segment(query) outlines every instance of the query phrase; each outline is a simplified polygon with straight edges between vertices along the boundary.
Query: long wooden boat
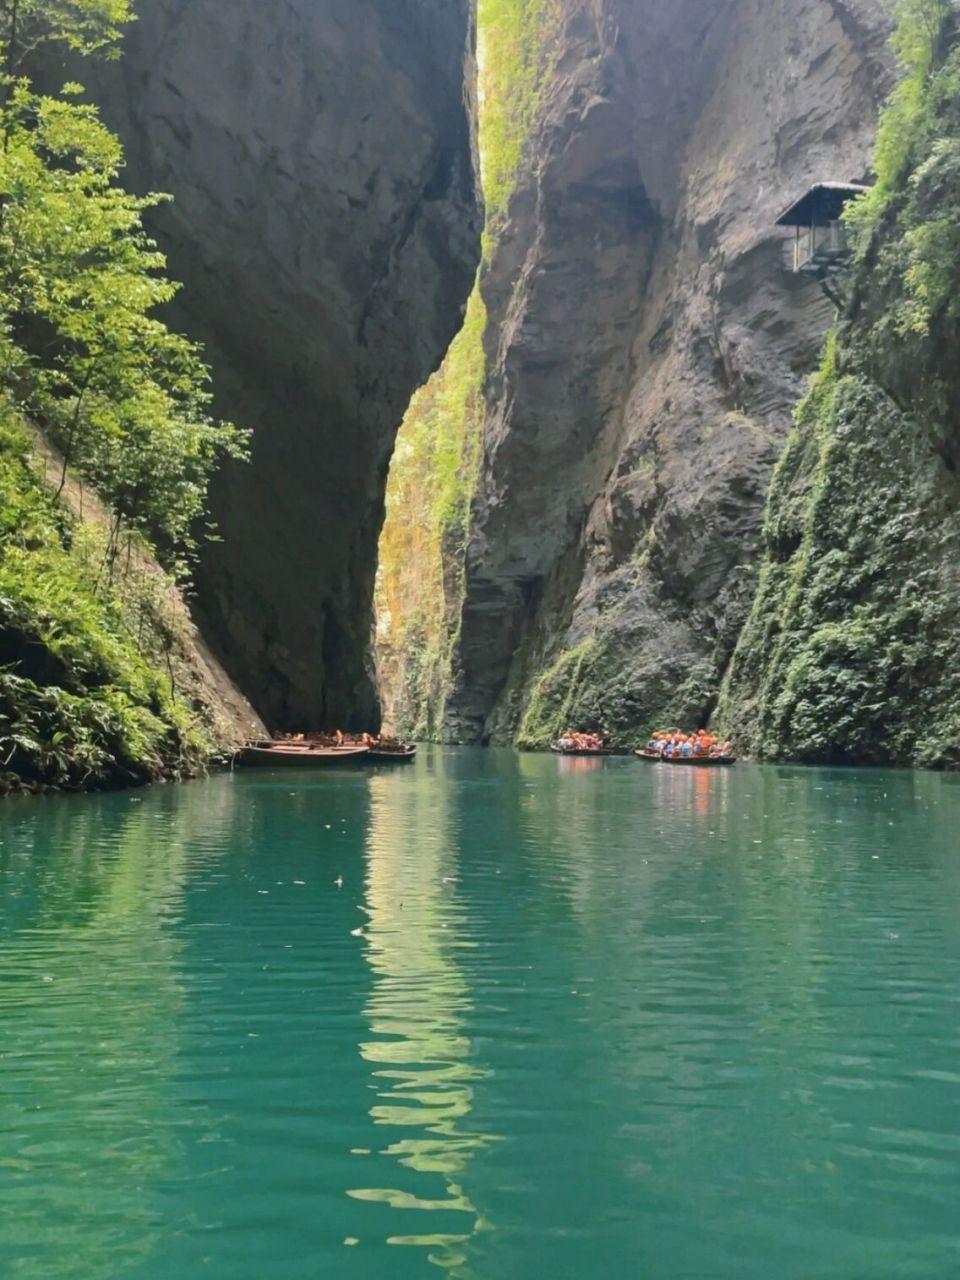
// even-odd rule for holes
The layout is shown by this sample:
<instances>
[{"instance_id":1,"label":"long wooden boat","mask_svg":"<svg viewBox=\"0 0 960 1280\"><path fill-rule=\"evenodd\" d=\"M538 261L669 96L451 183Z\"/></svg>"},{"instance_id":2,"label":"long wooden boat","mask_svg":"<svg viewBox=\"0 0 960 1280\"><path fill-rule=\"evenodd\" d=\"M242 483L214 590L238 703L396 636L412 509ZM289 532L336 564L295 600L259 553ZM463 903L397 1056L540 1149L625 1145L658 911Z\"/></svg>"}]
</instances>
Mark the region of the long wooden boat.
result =
<instances>
[{"instance_id":1,"label":"long wooden boat","mask_svg":"<svg viewBox=\"0 0 960 1280\"><path fill-rule=\"evenodd\" d=\"M704 756L663 755L661 759L664 764L700 767L720 767L733 765L737 761L735 756Z\"/></svg>"},{"instance_id":2,"label":"long wooden boat","mask_svg":"<svg viewBox=\"0 0 960 1280\"><path fill-rule=\"evenodd\" d=\"M618 754L616 748L564 748L555 742L550 748L553 753L564 756L590 757L605 756L612 756Z\"/></svg>"},{"instance_id":3,"label":"long wooden boat","mask_svg":"<svg viewBox=\"0 0 960 1280\"><path fill-rule=\"evenodd\" d=\"M659 762L662 758L661 753L649 751L644 749L636 749L633 754L638 758L654 762Z\"/></svg>"},{"instance_id":4,"label":"long wooden boat","mask_svg":"<svg viewBox=\"0 0 960 1280\"><path fill-rule=\"evenodd\" d=\"M360 758L368 754L369 748L365 746L321 747L305 743L282 743L272 744L259 743L247 745L241 750L240 759L242 764L262 767L279 768L289 767L300 768L322 767Z\"/></svg>"},{"instance_id":5,"label":"long wooden boat","mask_svg":"<svg viewBox=\"0 0 960 1280\"><path fill-rule=\"evenodd\" d=\"M372 761L379 762L409 762L415 759L417 751L416 744L405 744L397 748L390 748L374 745L369 748L367 758Z\"/></svg>"}]
</instances>

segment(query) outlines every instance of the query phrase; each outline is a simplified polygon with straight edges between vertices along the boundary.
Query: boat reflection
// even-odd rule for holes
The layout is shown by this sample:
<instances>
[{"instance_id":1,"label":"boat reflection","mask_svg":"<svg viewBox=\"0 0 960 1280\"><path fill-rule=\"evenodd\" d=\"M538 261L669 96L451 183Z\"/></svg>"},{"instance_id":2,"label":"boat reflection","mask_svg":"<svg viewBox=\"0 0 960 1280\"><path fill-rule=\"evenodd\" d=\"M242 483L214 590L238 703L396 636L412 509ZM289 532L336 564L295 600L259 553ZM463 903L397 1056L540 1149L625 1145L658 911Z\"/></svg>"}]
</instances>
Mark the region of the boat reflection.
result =
<instances>
[{"instance_id":1,"label":"boat reflection","mask_svg":"<svg viewBox=\"0 0 960 1280\"><path fill-rule=\"evenodd\" d=\"M689 768L659 764L652 766L658 804L683 806L695 815L701 825L725 813L728 801L730 777L729 768Z\"/></svg>"},{"instance_id":2,"label":"boat reflection","mask_svg":"<svg viewBox=\"0 0 960 1280\"><path fill-rule=\"evenodd\" d=\"M474 1083L485 1074L474 1062L465 1024L471 1006L469 989L456 953L470 944L464 940L465 916L457 897L455 838L444 802L442 778L411 787L407 779L390 775L371 778L371 824L366 891L366 957L375 980L365 1011L372 1037L359 1045L363 1058L372 1065L378 1099L369 1112L375 1125L391 1131L377 1155L390 1157L403 1172L394 1186L359 1187L347 1193L355 1199L386 1205L393 1211L410 1211L398 1231L389 1227L388 1243L425 1248L432 1263L456 1276L468 1277L466 1244L485 1223L463 1187L463 1177L473 1156L492 1141L492 1136L472 1130L468 1122L474 1106ZM427 1212L430 1221L421 1228L414 1215Z\"/></svg>"},{"instance_id":3,"label":"boat reflection","mask_svg":"<svg viewBox=\"0 0 960 1280\"><path fill-rule=\"evenodd\" d=\"M607 757L592 756L557 755L558 770L561 775L581 774L595 771L602 768Z\"/></svg>"}]
</instances>

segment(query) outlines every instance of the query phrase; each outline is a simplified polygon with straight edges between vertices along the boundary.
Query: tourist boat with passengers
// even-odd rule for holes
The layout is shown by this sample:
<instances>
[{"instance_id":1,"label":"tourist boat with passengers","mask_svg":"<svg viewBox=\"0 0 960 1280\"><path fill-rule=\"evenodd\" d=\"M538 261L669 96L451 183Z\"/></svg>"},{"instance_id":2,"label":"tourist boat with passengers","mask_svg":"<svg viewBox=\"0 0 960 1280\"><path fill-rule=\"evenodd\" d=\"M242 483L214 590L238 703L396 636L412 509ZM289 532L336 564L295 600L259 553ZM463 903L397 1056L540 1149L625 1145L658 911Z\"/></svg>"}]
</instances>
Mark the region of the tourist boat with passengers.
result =
<instances>
[{"instance_id":1,"label":"tourist boat with passengers","mask_svg":"<svg viewBox=\"0 0 960 1280\"><path fill-rule=\"evenodd\" d=\"M684 733L679 730L654 732L644 746L635 750L633 755L642 760L703 768L728 766L736 762L731 742L700 728L693 734Z\"/></svg>"},{"instance_id":2,"label":"tourist boat with passengers","mask_svg":"<svg viewBox=\"0 0 960 1280\"><path fill-rule=\"evenodd\" d=\"M685 756L678 753L668 755L664 754L660 759L663 764L699 767L717 767L728 766L736 763L736 757L732 755L693 755Z\"/></svg>"},{"instance_id":3,"label":"tourist boat with passengers","mask_svg":"<svg viewBox=\"0 0 960 1280\"><path fill-rule=\"evenodd\" d=\"M698 767L717 767L728 766L736 763L736 757L730 754L694 754L686 756L679 753L665 754L644 749L636 749L633 754L638 758L649 762Z\"/></svg>"},{"instance_id":4,"label":"tourist boat with passengers","mask_svg":"<svg viewBox=\"0 0 960 1280\"><path fill-rule=\"evenodd\" d=\"M617 749L601 740L590 735L572 735L568 737L564 737L551 744L550 750L557 755L585 757L612 756L618 754Z\"/></svg>"},{"instance_id":5,"label":"tourist boat with passengers","mask_svg":"<svg viewBox=\"0 0 960 1280\"><path fill-rule=\"evenodd\" d=\"M326 767L350 761L356 762L369 754L369 748L365 745L354 745L330 746L308 741L262 740L249 743L240 750L240 762L245 765L276 768L309 768Z\"/></svg>"},{"instance_id":6,"label":"tourist boat with passengers","mask_svg":"<svg viewBox=\"0 0 960 1280\"><path fill-rule=\"evenodd\" d=\"M415 744L402 742L394 743L382 743L376 742L368 748L367 758L371 761L396 763L411 762L416 758L417 749Z\"/></svg>"}]
</instances>

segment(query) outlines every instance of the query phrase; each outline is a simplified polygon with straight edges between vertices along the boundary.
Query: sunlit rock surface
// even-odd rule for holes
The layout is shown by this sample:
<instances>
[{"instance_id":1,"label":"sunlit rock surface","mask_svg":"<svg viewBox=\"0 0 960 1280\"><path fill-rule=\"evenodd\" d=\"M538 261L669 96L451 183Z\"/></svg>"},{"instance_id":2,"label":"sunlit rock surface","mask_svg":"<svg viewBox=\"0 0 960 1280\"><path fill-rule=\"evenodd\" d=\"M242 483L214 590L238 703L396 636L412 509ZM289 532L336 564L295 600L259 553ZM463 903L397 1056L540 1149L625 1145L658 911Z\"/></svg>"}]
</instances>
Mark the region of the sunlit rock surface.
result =
<instances>
[{"instance_id":1,"label":"sunlit rock surface","mask_svg":"<svg viewBox=\"0 0 960 1280\"><path fill-rule=\"evenodd\" d=\"M455 686L447 705L446 734L455 739L542 738L561 705L572 720L602 719L624 729L660 715L692 721L708 712L749 603L767 483L832 313L817 284L785 272L775 217L814 180L864 178L880 101L890 84L887 6L880 0L570 0L561 58L529 163L510 207L510 221L481 284L492 320L487 336L490 371L483 465L473 509Z\"/></svg>"}]
</instances>

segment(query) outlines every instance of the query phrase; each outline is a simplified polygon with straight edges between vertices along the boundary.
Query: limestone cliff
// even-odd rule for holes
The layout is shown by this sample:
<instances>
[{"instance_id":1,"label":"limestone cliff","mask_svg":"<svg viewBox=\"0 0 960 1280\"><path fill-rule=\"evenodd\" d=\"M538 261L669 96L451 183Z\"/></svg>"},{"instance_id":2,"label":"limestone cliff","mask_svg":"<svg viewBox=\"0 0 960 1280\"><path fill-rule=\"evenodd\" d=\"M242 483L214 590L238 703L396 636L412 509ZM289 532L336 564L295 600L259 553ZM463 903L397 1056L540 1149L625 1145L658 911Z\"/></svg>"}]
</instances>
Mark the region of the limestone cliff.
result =
<instances>
[{"instance_id":1,"label":"limestone cliff","mask_svg":"<svg viewBox=\"0 0 960 1280\"><path fill-rule=\"evenodd\" d=\"M816 285L786 273L774 221L780 210L816 179L862 179L868 167L879 99L890 85L886 4L873 0L564 0L564 22L551 82L542 99L537 128L480 287L489 313L483 447L465 554L465 587L445 730L452 739L545 741L563 719L635 730L657 719L693 721L710 710L748 607L759 554L762 512L770 476L832 313Z\"/></svg>"},{"instance_id":2,"label":"limestone cliff","mask_svg":"<svg viewBox=\"0 0 960 1280\"><path fill-rule=\"evenodd\" d=\"M198 577L200 618L211 646L271 726L371 724L378 714L368 659L376 549L392 438L411 394L437 365L460 322L480 251L469 90L472 49L468 0L287 0L277 7L243 0L142 0L121 62L84 75L127 147L130 185L170 191L176 201L159 211L153 226L175 277L185 282L174 320L207 346L222 415L254 428L253 465L231 467L216 484L213 507L224 541L206 552Z\"/></svg>"},{"instance_id":3,"label":"limestone cliff","mask_svg":"<svg viewBox=\"0 0 960 1280\"><path fill-rule=\"evenodd\" d=\"M724 688L719 717L755 755L817 762L862 761L956 767L960 765L960 388L956 357L960 331L960 16L947 0L924 0L901 11L898 45L905 58L906 77L883 117L876 155L877 185L853 212L859 259L845 278L845 304L813 388L803 404L771 486L758 591Z\"/></svg>"}]
</instances>

